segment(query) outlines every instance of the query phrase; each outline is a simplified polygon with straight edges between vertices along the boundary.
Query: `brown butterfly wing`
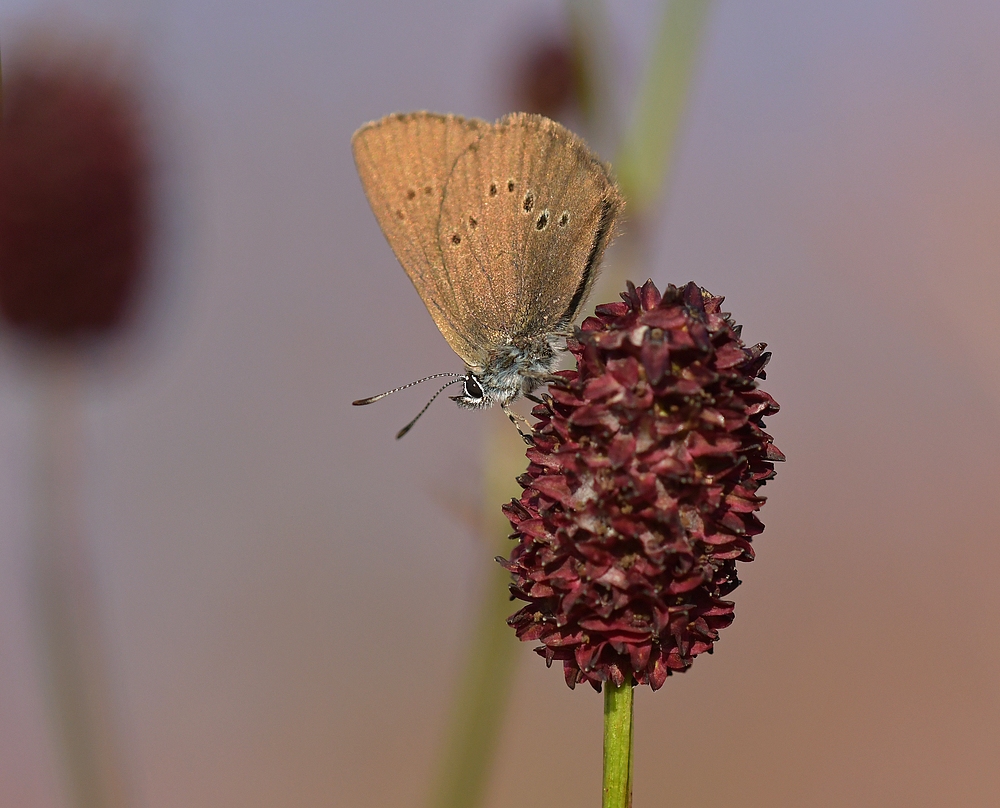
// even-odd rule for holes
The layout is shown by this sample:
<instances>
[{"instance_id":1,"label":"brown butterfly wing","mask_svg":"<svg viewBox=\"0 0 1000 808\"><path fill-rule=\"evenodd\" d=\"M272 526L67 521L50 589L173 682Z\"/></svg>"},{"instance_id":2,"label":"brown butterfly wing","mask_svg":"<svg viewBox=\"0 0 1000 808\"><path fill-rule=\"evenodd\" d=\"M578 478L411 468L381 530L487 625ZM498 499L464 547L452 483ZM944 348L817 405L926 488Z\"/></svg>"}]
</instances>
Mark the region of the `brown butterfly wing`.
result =
<instances>
[{"instance_id":1,"label":"brown butterfly wing","mask_svg":"<svg viewBox=\"0 0 1000 808\"><path fill-rule=\"evenodd\" d=\"M463 311L444 266L438 235L438 227L444 186L456 160L484 131L493 128L488 122L451 115L418 112L389 116L360 128L351 139L354 158L369 203L388 242L413 283L437 326L453 350L469 365L479 365L484 357L481 346L463 325Z\"/></svg>"},{"instance_id":2,"label":"brown butterfly wing","mask_svg":"<svg viewBox=\"0 0 1000 808\"><path fill-rule=\"evenodd\" d=\"M576 318L595 280L603 253L611 238L624 201L608 170L580 139L560 125L541 116L516 113L499 120L464 150L455 162L446 185L438 227L445 271L454 294L453 304L474 342L495 346L511 337L552 332Z\"/></svg>"}]
</instances>

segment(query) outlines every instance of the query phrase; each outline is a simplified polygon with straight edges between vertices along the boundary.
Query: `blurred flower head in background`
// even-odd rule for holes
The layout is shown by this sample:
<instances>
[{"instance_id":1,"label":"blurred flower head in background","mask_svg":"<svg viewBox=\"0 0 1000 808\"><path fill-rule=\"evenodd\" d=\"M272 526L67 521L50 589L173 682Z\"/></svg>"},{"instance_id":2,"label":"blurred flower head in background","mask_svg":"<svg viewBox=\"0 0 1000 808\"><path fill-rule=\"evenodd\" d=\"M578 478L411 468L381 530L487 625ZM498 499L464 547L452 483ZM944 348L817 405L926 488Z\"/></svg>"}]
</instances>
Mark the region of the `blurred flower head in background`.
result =
<instances>
[{"instance_id":1,"label":"blurred flower head in background","mask_svg":"<svg viewBox=\"0 0 1000 808\"><path fill-rule=\"evenodd\" d=\"M584 92L582 64L569 38L553 36L546 38L537 38L523 53L521 59L517 62L512 80L512 93L517 109L544 115L551 118L559 118L568 110L578 105Z\"/></svg>"},{"instance_id":2,"label":"blurred flower head in background","mask_svg":"<svg viewBox=\"0 0 1000 808\"><path fill-rule=\"evenodd\" d=\"M108 332L126 323L146 261L150 236L151 153L136 86L103 48L39 39L3 70L3 115L0 127L0 312L7 323L22 332L54 341L67 341Z\"/></svg>"},{"instance_id":3,"label":"blurred flower head in background","mask_svg":"<svg viewBox=\"0 0 1000 808\"><path fill-rule=\"evenodd\" d=\"M542 642L537 651L549 662L562 661L567 684L635 681L659 689L669 674L687 669L699 653L711 652L720 630L733 621L734 604L723 599L740 584L735 562L753 560L751 538L764 529L754 512L765 502L756 490L775 474L773 462L784 459L763 428L763 418L778 411L778 404L756 385L770 356L762 345L744 347L739 328L721 308L722 300L691 283L680 289L670 285L662 296L650 280L638 290L630 283L621 303L598 306L570 344L578 368L559 373L544 404L533 410L538 418L521 497L504 507L518 542L508 560L499 559L513 575L512 595L528 603L508 620L521 640Z\"/></svg>"}]
</instances>

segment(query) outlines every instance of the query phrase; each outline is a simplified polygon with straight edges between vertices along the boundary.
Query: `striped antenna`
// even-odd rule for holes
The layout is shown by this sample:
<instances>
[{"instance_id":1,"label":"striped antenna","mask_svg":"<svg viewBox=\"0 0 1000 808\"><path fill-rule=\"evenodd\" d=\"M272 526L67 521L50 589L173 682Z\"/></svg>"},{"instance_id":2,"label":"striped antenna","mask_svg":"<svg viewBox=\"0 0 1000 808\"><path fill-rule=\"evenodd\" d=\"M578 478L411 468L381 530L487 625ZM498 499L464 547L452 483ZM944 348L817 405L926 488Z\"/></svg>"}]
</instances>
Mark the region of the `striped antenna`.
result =
<instances>
[{"instance_id":1,"label":"striped antenna","mask_svg":"<svg viewBox=\"0 0 1000 808\"><path fill-rule=\"evenodd\" d=\"M370 404L396 392L400 391L432 379L448 376L460 377L464 374L452 373L438 373L426 377L371 397L352 401L353 406L361 406Z\"/></svg>"},{"instance_id":2,"label":"striped antenna","mask_svg":"<svg viewBox=\"0 0 1000 808\"><path fill-rule=\"evenodd\" d=\"M419 413L405 426L397 433L396 438L397 440L404 436L412 427L416 422L426 411L436 398L448 387L456 383L463 381L464 377L459 379L455 379L442 386L431 398Z\"/></svg>"}]
</instances>

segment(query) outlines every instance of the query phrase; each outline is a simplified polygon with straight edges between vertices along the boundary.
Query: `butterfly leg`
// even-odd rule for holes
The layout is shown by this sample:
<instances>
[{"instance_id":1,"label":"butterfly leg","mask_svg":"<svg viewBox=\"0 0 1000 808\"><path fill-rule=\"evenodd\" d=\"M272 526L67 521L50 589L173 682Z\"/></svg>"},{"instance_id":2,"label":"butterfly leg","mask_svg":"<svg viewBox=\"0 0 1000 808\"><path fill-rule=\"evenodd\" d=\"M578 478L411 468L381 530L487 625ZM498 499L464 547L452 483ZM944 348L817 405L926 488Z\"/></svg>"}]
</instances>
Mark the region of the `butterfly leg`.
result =
<instances>
[{"instance_id":1,"label":"butterfly leg","mask_svg":"<svg viewBox=\"0 0 1000 808\"><path fill-rule=\"evenodd\" d=\"M527 445L533 445L533 440L530 433L530 425L527 420L519 416L511 410L509 408L507 403L502 403L501 408L515 427L521 437ZM522 423L529 430L527 433L520 428Z\"/></svg>"}]
</instances>

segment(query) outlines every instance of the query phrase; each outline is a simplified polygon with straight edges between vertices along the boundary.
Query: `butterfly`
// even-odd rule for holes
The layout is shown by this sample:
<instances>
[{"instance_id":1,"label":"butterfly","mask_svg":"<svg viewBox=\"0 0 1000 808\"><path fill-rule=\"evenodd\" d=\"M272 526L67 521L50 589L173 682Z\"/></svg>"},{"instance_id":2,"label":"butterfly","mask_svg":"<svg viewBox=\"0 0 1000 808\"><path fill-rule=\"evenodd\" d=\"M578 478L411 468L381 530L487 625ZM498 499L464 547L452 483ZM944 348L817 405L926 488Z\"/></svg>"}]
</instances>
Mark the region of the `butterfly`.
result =
<instances>
[{"instance_id":1,"label":"butterfly","mask_svg":"<svg viewBox=\"0 0 1000 808\"><path fill-rule=\"evenodd\" d=\"M513 112L494 123L452 115L416 112L391 115L361 127L352 138L353 157L368 201L387 240L448 344L465 364L465 374L438 374L354 403L361 406L431 378L454 376L397 436L401 438L446 387L462 382L462 394L452 397L460 407L477 409L499 404L525 438L509 405L519 396L528 396L549 379L559 350L589 294L625 203L609 168L578 137L561 125L540 115Z\"/></svg>"}]
</instances>

